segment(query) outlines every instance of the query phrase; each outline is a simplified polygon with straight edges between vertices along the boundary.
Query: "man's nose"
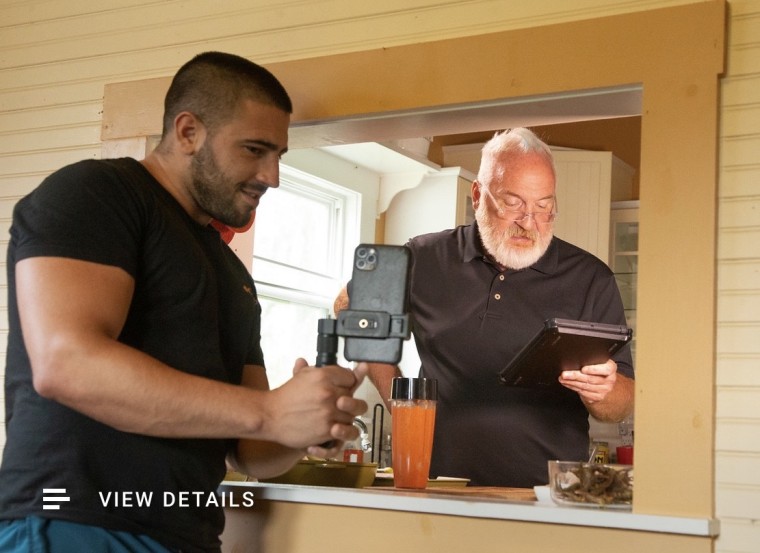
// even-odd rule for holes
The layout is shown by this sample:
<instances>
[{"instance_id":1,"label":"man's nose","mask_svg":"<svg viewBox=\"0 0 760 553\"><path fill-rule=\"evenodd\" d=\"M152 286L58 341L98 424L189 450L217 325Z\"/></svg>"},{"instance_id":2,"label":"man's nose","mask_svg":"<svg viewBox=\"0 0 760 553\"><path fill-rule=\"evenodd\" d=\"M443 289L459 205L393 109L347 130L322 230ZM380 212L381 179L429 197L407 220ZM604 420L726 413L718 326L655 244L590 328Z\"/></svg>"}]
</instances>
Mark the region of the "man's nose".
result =
<instances>
[{"instance_id":1,"label":"man's nose","mask_svg":"<svg viewBox=\"0 0 760 553\"><path fill-rule=\"evenodd\" d=\"M279 162L280 164L279 156L267 156L260 166L256 176L258 181L272 188L277 188L279 185Z\"/></svg>"},{"instance_id":2,"label":"man's nose","mask_svg":"<svg viewBox=\"0 0 760 553\"><path fill-rule=\"evenodd\" d=\"M515 221L521 228L528 229L533 229L537 228L537 222L534 213L530 212L526 212L520 219L516 219Z\"/></svg>"}]
</instances>

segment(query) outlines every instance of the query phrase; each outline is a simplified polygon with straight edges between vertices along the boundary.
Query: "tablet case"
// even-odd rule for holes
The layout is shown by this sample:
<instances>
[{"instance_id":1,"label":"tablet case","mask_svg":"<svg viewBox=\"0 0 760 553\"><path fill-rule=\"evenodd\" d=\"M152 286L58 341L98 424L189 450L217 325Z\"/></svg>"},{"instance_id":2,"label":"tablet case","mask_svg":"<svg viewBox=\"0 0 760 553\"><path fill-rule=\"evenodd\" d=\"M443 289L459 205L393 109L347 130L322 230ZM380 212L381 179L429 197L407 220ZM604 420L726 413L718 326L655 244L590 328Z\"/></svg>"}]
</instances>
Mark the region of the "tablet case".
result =
<instances>
[{"instance_id":1,"label":"tablet case","mask_svg":"<svg viewBox=\"0 0 760 553\"><path fill-rule=\"evenodd\" d=\"M545 321L544 326L534 337L512 360L500 373L502 383L509 386L544 387L559 385L557 380L561 372L567 370L578 370L583 366L604 363L632 339L632 330L624 325L615 325L600 323L554 318Z\"/></svg>"}]
</instances>

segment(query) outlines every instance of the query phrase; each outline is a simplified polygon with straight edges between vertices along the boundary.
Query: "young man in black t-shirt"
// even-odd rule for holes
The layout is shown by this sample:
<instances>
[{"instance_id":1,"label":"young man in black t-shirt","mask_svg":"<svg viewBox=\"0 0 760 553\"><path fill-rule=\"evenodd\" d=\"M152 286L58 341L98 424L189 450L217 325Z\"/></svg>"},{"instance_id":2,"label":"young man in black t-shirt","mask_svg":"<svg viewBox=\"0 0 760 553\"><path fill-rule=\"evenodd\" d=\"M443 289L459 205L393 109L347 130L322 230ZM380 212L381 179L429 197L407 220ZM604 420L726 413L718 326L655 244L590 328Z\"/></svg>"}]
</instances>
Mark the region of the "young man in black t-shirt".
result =
<instances>
[{"instance_id":1,"label":"young man in black t-shirt","mask_svg":"<svg viewBox=\"0 0 760 553\"><path fill-rule=\"evenodd\" d=\"M98 551L121 544L119 551L218 551L224 513L214 493L225 473L225 462L255 477L282 473L306 453L327 456L356 434L352 419L366 410L366 403L351 396L363 375L335 366L316 369L297 359L292 380L269 392L260 343L261 310L251 276L210 223L239 227L247 225L265 192L279 185L279 157L286 151L291 103L282 85L266 70L238 56L208 51L185 64L175 76L166 97L163 134L157 149L142 162L129 159L80 162L56 172L15 206L8 256L9 328L6 379L7 441L0 470L0 551ZM49 510L51 489L66 500ZM317 446L333 439L334 450Z\"/></svg>"}]
</instances>

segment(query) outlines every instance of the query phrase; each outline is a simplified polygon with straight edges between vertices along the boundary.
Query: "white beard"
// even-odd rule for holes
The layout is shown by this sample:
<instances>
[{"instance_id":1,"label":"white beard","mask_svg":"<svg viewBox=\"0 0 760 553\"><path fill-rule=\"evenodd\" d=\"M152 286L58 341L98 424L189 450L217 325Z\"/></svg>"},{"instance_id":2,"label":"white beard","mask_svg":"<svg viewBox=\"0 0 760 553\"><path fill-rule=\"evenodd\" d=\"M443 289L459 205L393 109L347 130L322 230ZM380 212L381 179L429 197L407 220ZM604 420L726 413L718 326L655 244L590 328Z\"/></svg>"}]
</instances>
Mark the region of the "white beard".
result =
<instances>
[{"instance_id":1,"label":"white beard","mask_svg":"<svg viewBox=\"0 0 760 553\"><path fill-rule=\"evenodd\" d=\"M484 248L499 264L509 269L518 270L530 267L540 259L549 247L553 234L551 229L542 234L535 230L527 231L514 224L505 229L499 229L499 220L494 218L486 208L482 201L475 213L475 218L478 224ZM508 245L508 239L513 236L526 236L534 241L532 246L525 248Z\"/></svg>"}]
</instances>

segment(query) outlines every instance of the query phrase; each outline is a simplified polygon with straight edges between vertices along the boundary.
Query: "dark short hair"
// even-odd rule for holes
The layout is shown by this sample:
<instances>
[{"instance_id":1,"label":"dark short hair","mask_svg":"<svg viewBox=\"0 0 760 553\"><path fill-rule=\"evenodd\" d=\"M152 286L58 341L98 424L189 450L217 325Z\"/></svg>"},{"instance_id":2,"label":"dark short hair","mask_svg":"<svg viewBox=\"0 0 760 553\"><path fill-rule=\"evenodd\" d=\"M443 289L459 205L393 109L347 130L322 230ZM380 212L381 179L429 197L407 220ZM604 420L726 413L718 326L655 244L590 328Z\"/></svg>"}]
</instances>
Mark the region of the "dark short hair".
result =
<instances>
[{"instance_id":1,"label":"dark short hair","mask_svg":"<svg viewBox=\"0 0 760 553\"><path fill-rule=\"evenodd\" d=\"M166 136L178 114L184 111L191 112L197 117L212 131L230 119L243 99L249 99L274 106L288 113L292 113L292 103L284 87L270 71L242 57L227 53L211 51L199 54L182 66L174 76L165 98L162 136Z\"/></svg>"}]
</instances>

